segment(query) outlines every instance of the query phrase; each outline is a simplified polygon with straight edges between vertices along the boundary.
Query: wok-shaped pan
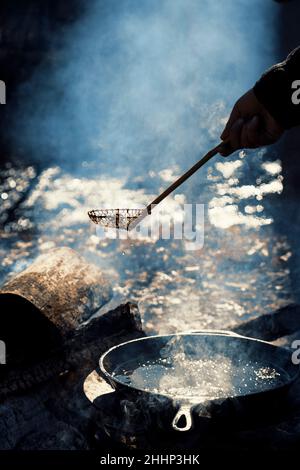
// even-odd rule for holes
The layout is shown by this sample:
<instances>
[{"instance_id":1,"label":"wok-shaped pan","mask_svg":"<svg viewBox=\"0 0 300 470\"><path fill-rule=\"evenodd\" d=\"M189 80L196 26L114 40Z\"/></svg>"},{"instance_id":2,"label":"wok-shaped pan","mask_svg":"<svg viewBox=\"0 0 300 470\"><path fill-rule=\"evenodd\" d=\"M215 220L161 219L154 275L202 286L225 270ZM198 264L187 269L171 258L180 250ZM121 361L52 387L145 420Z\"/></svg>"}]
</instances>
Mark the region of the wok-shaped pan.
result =
<instances>
[{"instance_id":1,"label":"wok-shaped pan","mask_svg":"<svg viewBox=\"0 0 300 470\"><path fill-rule=\"evenodd\" d=\"M164 399L175 404L178 409L172 423L173 429L180 431L187 431L193 426L192 408L207 403L211 405L231 397L238 401L238 408L250 407L258 403L267 407L271 397L280 398L298 376L299 367L291 362L291 352L287 349L275 346L267 342L238 335L232 332L204 330L205 331L145 337L123 343L108 350L100 359L100 369L113 388L134 398L141 397L146 400Z\"/></svg>"}]
</instances>

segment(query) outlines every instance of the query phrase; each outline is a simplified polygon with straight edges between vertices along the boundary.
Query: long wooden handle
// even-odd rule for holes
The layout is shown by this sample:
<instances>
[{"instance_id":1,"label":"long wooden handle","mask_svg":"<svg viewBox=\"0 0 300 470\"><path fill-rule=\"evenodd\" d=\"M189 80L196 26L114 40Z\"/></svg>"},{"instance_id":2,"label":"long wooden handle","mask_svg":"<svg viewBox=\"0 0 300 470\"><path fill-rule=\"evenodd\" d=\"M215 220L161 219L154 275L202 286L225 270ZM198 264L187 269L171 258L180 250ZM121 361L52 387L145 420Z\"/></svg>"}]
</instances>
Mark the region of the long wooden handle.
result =
<instances>
[{"instance_id":1,"label":"long wooden handle","mask_svg":"<svg viewBox=\"0 0 300 470\"><path fill-rule=\"evenodd\" d=\"M228 145L225 143L221 143L212 149L201 159L185 173L174 182L164 191L151 202L142 212L137 218L130 223L128 229L129 231L136 227L147 215L151 214L151 210L159 203L163 200L184 182L200 168L221 150L221 147Z\"/></svg>"},{"instance_id":2,"label":"long wooden handle","mask_svg":"<svg viewBox=\"0 0 300 470\"><path fill-rule=\"evenodd\" d=\"M165 190L149 204L146 209L148 213L151 213L151 207L159 203L167 197L171 193L183 183L214 156L218 153L222 144L219 145L210 150L207 154L194 165L185 173L181 176L174 182Z\"/></svg>"}]
</instances>

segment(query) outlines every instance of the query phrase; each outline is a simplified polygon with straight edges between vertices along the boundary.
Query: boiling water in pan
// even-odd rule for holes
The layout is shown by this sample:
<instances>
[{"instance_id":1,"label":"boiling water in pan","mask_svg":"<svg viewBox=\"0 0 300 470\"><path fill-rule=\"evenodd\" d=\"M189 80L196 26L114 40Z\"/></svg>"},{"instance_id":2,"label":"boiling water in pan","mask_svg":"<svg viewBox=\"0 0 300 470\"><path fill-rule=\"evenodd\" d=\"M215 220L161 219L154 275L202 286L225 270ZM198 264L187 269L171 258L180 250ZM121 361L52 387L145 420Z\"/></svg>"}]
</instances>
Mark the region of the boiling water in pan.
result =
<instances>
[{"instance_id":1,"label":"boiling water in pan","mask_svg":"<svg viewBox=\"0 0 300 470\"><path fill-rule=\"evenodd\" d=\"M148 361L133 371L124 370L114 377L126 384L142 390L169 396L174 399L184 398L192 400L211 399L253 393L276 387L284 383L287 377L285 372L273 366L250 360L233 361L229 358L220 355L213 358L192 359L179 354L176 358L171 360L163 358L153 362Z\"/></svg>"}]
</instances>

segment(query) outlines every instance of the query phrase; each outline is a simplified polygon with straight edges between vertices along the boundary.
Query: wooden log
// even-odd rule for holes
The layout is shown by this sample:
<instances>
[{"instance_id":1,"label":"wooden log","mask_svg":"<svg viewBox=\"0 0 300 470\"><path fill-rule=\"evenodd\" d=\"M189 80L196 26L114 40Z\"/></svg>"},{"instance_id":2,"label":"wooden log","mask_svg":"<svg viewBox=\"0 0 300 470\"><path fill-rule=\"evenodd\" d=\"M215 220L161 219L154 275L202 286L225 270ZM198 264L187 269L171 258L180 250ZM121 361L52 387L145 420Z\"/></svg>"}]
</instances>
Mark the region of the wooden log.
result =
<instances>
[{"instance_id":1,"label":"wooden log","mask_svg":"<svg viewBox=\"0 0 300 470\"><path fill-rule=\"evenodd\" d=\"M111 288L99 268L94 265L87 263L83 257L70 248L63 247L54 249L38 257L32 265L8 281L0 290L0 307L4 300L13 302L16 295L21 301L25 299L35 307L55 325L59 328L64 335L78 327L111 298ZM1 307L2 315L8 314Z\"/></svg>"},{"instance_id":2,"label":"wooden log","mask_svg":"<svg viewBox=\"0 0 300 470\"><path fill-rule=\"evenodd\" d=\"M33 361L42 358L48 351L64 342L68 338L102 306L108 302L111 297L111 287L99 268L94 265L87 263L83 257L70 248L63 247L51 250L46 254L39 256L32 265L9 280L0 290L0 302L1 322L0 339L6 343L7 357L7 364L10 365L27 360Z\"/></svg>"},{"instance_id":3,"label":"wooden log","mask_svg":"<svg viewBox=\"0 0 300 470\"><path fill-rule=\"evenodd\" d=\"M294 304L290 304L275 311L269 314L266 314L254 319L242 323L236 327L232 328L232 330L242 335L253 337L269 341L273 341L283 336L290 335L300 329L300 305Z\"/></svg>"}]
</instances>

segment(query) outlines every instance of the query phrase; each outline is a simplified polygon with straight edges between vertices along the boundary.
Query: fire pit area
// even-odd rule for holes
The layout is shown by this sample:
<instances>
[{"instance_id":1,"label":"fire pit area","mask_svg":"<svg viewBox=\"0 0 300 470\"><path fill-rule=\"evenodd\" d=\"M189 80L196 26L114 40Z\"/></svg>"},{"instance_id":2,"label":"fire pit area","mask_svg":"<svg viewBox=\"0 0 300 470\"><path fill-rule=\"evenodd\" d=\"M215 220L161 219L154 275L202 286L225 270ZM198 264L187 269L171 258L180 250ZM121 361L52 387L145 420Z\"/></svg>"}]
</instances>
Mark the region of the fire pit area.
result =
<instances>
[{"instance_id":1,"label":"fire pit area","mask_svg":"<svg viewBox=\"0 0 300 470\"><path fill-rule=\"evenodd\" d=\"M7 364L1 367L1 449L30 450L38 449L65 450L88 450L100 453L110 448L113 452L130 451L148 451L181 452L196 449L205 455L210 449L243 452L246 456L263 448L270 451L295 450L298 445L300 414L298 366L289 361L293 351L282 346L289 346L300 330L300 307L291 305L275 312L242 323L232 332L208 330L169 335L145 336L138 308L132 301L112 308L110 298L110 288L101 272L70 249L61 248L52 251L47 258L40 257L27 269L4 284L0 296L1 309L17 304L32 326L38 341L32 344L34 335L21 342L12 341L14 323L2 321L7 329ZM58 280L70 288L58 296L56 286ZM39 304L39 290L41 286L48 303ZM73 312L72 316L61 317L62 305L65 312ZM83 284L79 273L88 273ZM201 388L203 397L198 396Z\"/></svg>"},{"instance_id":2,"label":"fire pit area","mask_svg":"<svg viewBox=\"0 0 300 470\"><path fill-rule=\"evenodd\" d=\"M195 452L203 456L217 451L252 457L261 451L275 453L283 451L294 452L298 448L300 415L298 366L292 363L290 345L300 330L300 307L291 305L274 312L241 323L232 332L209 330L169 335L147 336L143 330L141 318L137 305L130 301L122 305L113 306L110 287L101 271L68 248L58 248L39 258L23 272L10 279L2 288L0 295L1 310L17 305L22 308L19 313L27 317L29 324L24 323L24 333L35 331L20 343L13 341L15 322L2 320L7 332L7 365L1 365L0 446L1 450L88 450L94 455L120 455L125 452L176 453ZM60 294L57 281L69 287ZM41 290L48 303L39 303Z\"/></svg>"}]
</instances>

